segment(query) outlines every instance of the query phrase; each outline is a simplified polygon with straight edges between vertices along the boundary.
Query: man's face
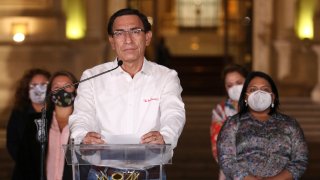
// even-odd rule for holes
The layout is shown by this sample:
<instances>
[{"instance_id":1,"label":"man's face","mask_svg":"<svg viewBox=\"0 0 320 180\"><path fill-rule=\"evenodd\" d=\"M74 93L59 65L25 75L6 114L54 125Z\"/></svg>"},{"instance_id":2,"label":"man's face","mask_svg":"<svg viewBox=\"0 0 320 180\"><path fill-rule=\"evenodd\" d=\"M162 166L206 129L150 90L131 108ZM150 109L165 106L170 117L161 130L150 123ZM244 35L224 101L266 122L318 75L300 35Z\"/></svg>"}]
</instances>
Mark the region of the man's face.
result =
<instances>
[{"instance_id":1,"label":"man's face","mask_svg":"<svg viewBox=\"0 0 320 180\"><path fill-rule=\"evenodd\" d=\"M134 15L123 15L125 16L120 16L115 19L113 26L113 30L114 34L113 36L109 36L109 40L112 48L116 51L117 57L125 62L130 62L143 61L145 52L145 48L149 45L151 40L152 34L151 32L144 32L144 28L142 23L138 16Z\"/></svg>"}]
</instances>

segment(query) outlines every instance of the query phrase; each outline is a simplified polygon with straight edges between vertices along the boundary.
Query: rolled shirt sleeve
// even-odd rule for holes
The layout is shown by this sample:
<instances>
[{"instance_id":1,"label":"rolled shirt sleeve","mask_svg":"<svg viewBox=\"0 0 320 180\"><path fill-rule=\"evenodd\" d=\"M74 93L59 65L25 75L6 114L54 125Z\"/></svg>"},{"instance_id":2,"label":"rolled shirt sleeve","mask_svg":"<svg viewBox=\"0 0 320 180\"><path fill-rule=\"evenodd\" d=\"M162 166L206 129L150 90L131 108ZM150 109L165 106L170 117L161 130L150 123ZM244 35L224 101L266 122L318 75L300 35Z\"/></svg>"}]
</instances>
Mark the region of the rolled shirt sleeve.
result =
<instances>
[{"instance_id":1,"label":"rolled shirt sleeve","mask_svg":"<svg viewBox=\"0 0 320 180\"><path fill-rule=\"evenodd\" d=\"M160 99L161 99L160 104L160 111L161 115L160 117L161 125L160 132L163 136L166 143L172 145L172 147L176 147L178 140L184 126L185 122L185 111L184 104L181 97L182 88L180 85L180 81L175 71L171 71L167 76L165 85L162 93Z\"/></svg>"}]
</instances>

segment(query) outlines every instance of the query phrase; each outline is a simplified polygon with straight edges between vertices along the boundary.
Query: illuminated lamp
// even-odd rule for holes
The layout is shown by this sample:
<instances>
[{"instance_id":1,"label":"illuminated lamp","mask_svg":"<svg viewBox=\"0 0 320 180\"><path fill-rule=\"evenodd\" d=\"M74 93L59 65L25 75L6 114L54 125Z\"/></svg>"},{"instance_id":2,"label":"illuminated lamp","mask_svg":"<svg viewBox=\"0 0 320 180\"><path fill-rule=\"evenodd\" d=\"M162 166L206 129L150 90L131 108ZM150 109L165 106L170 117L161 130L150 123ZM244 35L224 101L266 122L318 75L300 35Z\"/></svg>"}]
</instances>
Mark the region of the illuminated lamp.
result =
<instances>
[{"instance_id":1,"label":"illuminated lamp","mask_svg":"<svg viewBox=\"0 0 320 180\"><path fill-rule=\"evenodd\" d=\"M298 17L296 27L297 34L300 39L313 39L314 35L313 18L315 10L316 1L314 0L303 0L305 1L300 1L300 4Z\"/></svg>"},{"instance_id":2,"label":"illuminated lamp","mask_svg":"<svg viewBox=\"0 0 320 180\"><path fill-rule=\"evenodd\" d=\"M83 0L63 0L63 5L66 16L66 37L71 40L76 40L84 38L85 36L86 31L87 27L86 20L86 16L85 1Z\"/></svg>"},{"instance_id":3,"label":"illuminated lamp","mask_svg":"<svg viewBox=\"0 0 320 180\"><path fill-rule=\"evenodd\" d=\"M20 43L24 41L26 37L28 32L27 31L27 25L28 27L27 23L13 23L11 27L11 32L13 41L18 42L16 43Z\"/></svg>"}]
</instances>

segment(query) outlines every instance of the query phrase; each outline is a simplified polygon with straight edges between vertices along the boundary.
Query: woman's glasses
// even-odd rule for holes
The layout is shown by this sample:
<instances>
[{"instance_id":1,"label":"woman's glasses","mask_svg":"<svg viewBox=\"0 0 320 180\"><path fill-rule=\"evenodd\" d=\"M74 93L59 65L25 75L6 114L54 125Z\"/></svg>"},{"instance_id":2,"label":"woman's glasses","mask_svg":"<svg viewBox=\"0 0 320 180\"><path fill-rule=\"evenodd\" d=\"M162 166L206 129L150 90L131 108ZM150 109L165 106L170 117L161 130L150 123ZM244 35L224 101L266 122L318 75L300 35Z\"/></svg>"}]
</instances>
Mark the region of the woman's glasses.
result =
<instances>
[{"instance_id":1,"label":"woman's glasses","mask_svg":"<svg viewBox=\"0 0 320 180\"><path fill-rule=\"evenodd\" d=\"M259 87L261 88L253 86L252 87L248 87L247 89L247 93L252 93L258 90L265 91L265 92L272 93L272 89L269 87Z\"/></svg>"},{"instance_id":2,"label":"woman's glasses","mask_svg":"<svg viewBox=\"0 0 320 180\"><path fill-rule=\"evenodd\" d=\"M29 84L29 88L32 89L33 89L37 86L43 87L47 87L48 83L49 82L44 82L46 83L33 83Z\"/></svg>"}]
</instances>

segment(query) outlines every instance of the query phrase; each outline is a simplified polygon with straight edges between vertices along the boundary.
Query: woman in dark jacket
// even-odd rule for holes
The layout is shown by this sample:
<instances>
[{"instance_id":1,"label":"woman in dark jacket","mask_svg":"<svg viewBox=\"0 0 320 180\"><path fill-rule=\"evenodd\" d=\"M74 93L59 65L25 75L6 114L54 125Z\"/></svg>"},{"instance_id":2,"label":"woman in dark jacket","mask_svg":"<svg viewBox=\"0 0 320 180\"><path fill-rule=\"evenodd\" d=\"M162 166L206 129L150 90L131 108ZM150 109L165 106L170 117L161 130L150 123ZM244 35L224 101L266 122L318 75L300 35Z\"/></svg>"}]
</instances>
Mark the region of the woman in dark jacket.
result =
<instances>
[{"instance_id":1,"label":"woman in dark jacket","mask_svg":"<svg viewBox=\"0 0 320 180\"><path fill-rule=\"evenodd\" d=\"M41 166L44 170L44 177L49 180L52 179L56 180L59 179L72 179L72 175L71 166L66 165L66 162L64 158L64 154L62 151L62 144L67 144L69 139L69 134L68 119L73 110L73 101L76 95L76 88L72 86L66 88L62 90L54 91L63 87L77 82L77 79L70 72L64 71L58 71L52 77L48 85L46 102L47 136L48 138L45 144L45 152L43 164L41 164L41 145L37 140L37 127L34 121L28 121L24 133L23 140L17 158L17 164L18 174L13 175L19 179L32 180L40 179L41 175ZM41 115L35 119L41 119Z\"/></svg>"},{"instance_id":2,"label":"woman in dark jacket","mask_svg":"<svg viewBox=\"0 0 320 180\"><path fill-rule=\"evenodd\" d=\"M21 152L21 146L24 142L23 141L27 122L32 122L41 116L41 110L43 106L43 102L45 98L45 94L47 89L47 85L51 74L47 71L42 69L31 69L26 72L19 82L15 95L14 106L9 119L7 127L7 148L10 155L15 163L12 179L22 179L17 176L21 172L18 167L18 157Z\"/></svg>"}]
</instances>

